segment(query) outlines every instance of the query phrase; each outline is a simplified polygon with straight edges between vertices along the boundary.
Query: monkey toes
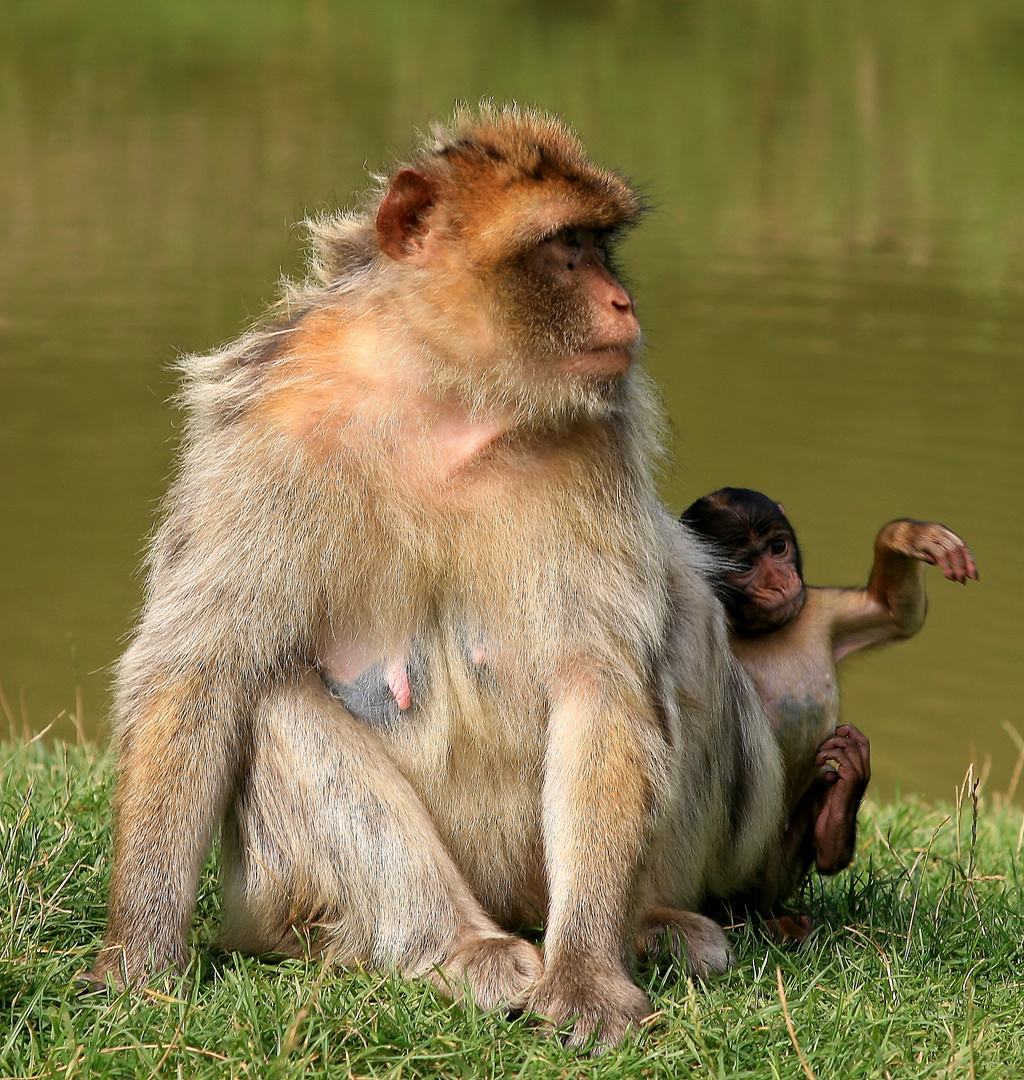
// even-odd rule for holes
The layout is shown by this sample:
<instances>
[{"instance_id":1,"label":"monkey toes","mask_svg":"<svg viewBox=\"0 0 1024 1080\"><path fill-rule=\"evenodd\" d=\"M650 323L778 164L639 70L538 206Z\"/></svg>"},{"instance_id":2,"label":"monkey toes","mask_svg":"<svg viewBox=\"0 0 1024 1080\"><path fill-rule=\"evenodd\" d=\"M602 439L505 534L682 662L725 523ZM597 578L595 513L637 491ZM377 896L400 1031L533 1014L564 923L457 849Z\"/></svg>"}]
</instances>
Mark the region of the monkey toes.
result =
<instances>
[{"instance_id":1,"label":"monkey toes","mask_svg":"<svg viewBox=\"0 0 1024 1080\"><path fill-rule=\"evenodd\" d=\"M528 942L513 935L470 937L458 945L440 970L435 973L432 981L447 993L457 995L464 989L483 1010L500 1009L520 1010L526 1006L528 993L543 975L543 962L538 949Z\"/></svg>"},{"instance_id":2,"label":"monkey toes","mask_svg":"<svg viewBox=\"0 0 1024 1080\"><path fill-rule=\"evenodd\" d=\"M677 958L686 961L689 973L696 978L703 979L713 974L725 972L734 962L734 955L722 928L711 919L698 914L667 908L656 908L649 913L642 924L639 939L640 953L652 957L664 949Z\"/></svg>"},{"instance_id":3,"label":"monkey toes","mask_svg":"<svg viewBox=\"0 0 1024 1080\"><path fill-rule=\"evenodd\" d=\"M581 964L546 974L530 996L528 1008L556 1028L568 1028L567 1045L580 1046L595 1038L598 1048L617 1045L625 1038L630 1028L636 1029L652 1012L649 1000L643 992L623 971L613 971L597 974L581 970Z\"/></svg>"},{"instance_id":4,"label":"monkey toes","mask_svg":"<svg viewBox=\"0 0 1024 1080\"><path fill-rule=\"evenodd\" d=\"M83 989L101 989L109 984L120 991L128 987L137 988L152 984L170 988L181 979L188 962L188 953L183 945L166 949L166 959L163 964L157 963L149 951L145 952L116 944L104 946L97 958L91 970L80 972L76 979Z\"/></svg>"}]
</instances>

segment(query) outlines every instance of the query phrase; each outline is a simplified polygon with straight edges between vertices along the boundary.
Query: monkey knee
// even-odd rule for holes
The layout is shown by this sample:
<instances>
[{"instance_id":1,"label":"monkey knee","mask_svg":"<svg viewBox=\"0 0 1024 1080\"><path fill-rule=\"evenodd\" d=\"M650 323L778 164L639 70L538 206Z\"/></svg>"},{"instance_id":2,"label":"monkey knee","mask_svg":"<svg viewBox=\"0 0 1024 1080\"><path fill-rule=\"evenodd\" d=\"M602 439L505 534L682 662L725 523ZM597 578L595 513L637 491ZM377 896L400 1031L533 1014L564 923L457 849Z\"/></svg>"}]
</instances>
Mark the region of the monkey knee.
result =
<instances>
[{"instance_id":1,"label":"monkey knee","mask_svg":"<svg viewBox=\"0 0 1024 1080\"><path fill-rule=\"evenodd\" d=\"M834 876L846 869L852 862L852 853L846 850L836 852L823 852L818 855L815 866L820 876Z\"/></svg>"}]
</instances>

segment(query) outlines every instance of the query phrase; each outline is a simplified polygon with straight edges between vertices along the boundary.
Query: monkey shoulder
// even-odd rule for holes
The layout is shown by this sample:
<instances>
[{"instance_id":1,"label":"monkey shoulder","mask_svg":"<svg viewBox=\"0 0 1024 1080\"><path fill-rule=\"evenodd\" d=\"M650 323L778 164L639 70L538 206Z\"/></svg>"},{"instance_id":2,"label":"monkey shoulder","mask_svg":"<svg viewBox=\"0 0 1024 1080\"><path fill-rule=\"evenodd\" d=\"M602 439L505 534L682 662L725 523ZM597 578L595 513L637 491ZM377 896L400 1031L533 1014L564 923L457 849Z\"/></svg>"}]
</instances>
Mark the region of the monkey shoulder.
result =
<instances>
[{"instance_id":1,"label":"monkey shoulder","mask_svg":"<svg viewBox=\"0 0 1024 1080\"><path fill-rule=\"evenodd\" d=\"M243 380L247 391L245 406L248 431L265 444L267 434L276 434L308 451L347 443L363 446L370 432L389 430L408 399L408 386L414 381L400 363L382 361L381 336L371 319L360 319L344 307L334 303L309 311L281 328L267 332L257 362L240 355L233 378Z\"/></svg>"}]
</instances>

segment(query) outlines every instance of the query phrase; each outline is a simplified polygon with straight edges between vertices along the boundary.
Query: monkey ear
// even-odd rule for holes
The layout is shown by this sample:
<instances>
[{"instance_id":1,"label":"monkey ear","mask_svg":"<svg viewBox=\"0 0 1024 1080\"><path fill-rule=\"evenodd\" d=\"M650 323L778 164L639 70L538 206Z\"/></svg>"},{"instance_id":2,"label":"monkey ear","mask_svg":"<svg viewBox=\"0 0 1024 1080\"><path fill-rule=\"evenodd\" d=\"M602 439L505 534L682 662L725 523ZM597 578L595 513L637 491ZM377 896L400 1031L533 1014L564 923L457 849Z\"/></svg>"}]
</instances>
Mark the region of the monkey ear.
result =
<instances>
[{"instance_id":1,"label":"monkey ear","mask_svg":"<svg viewBox=\"0 0 1024 1080\"><path fill-rule=\"evenodd\" d=\"M786 511L784 506L781 502L777 502L776 505L781 514L785 517L787 516Z\"/></svg>"},{"instance_id":2,"label":"monkey ear","mask_svg":"<svg viewBox=\"0 0 1024 1080\"><path fill-rule=\"evenodd\" d=\"M376 220L376 228L380 249L392 259L405 259L421 250L428 231L426 216L437 200L437 182L414 170L406 168L397 174L382 202Z\"/></svg>"}]
</instances>

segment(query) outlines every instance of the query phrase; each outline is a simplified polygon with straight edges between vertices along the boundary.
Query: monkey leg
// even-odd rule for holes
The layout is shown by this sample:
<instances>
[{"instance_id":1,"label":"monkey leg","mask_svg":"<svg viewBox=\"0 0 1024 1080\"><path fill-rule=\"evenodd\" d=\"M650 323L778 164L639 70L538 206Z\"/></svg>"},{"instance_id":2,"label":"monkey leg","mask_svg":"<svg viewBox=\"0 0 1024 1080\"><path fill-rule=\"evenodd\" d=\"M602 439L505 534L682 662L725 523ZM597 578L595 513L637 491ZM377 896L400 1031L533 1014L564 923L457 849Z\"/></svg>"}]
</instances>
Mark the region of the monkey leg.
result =
<instances>
[{"instance_id":1,"label":"monkey leg","mask_svg":"<svg viewBox=\"0 0 1024 1080\"><path fill-rule=\"evenodd\" d=\"M455 997L466 990L482 1008L522 1004L527 990L542 974L541 956L531 944L498 928L473 896L412 787L392 762L379 738L332 701L317 675L308 675L300 684L278 687L259 705L253 720L254 755L251 772L227 821L224 840L225 923L221 943L226 948L254 952L315 953L340 964L396 969L408 976L423 976Z\"/></svg>"},{"instance_id":2,"label":"monkey leg","mask_svg":"<svg viewBox=\"0 0 1024 1080\"><path fill-rule=\"evenodd\" d=\"M713 920L703 915L665 907L658 907L650 910L641 924L638 944L641 955L654 956L665 949L678 959L686 961L690 975L698 979L726 971L734 963L734 954L721 927Z\"/></svg>"}]
</instances>

